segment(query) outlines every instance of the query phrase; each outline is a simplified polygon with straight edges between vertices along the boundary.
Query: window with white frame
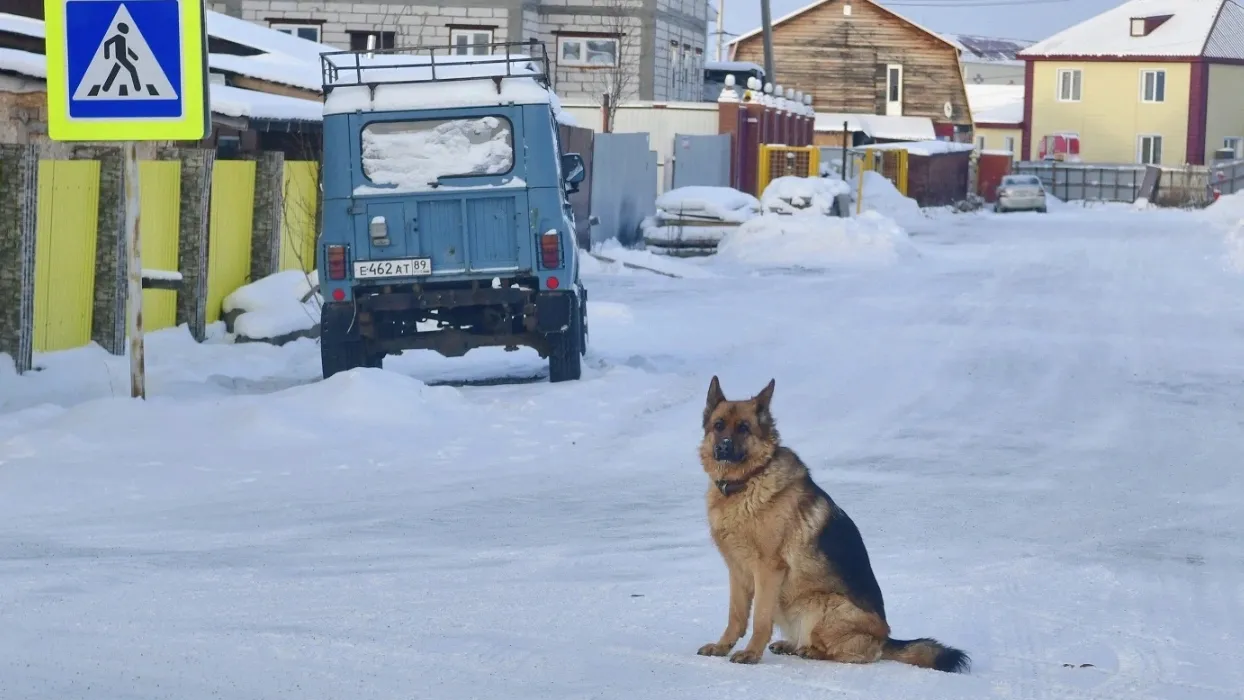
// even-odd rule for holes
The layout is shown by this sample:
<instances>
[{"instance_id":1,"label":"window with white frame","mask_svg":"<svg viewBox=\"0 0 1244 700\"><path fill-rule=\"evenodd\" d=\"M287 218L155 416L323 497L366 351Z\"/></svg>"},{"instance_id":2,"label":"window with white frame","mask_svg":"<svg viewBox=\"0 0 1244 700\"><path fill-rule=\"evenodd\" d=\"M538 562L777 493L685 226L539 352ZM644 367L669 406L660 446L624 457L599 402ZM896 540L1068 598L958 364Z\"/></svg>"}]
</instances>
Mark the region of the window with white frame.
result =
<instances>
[{"instance_id":1,"label":"window with white frame","mask_svg":"<svg viewBox=\"0 0 1244 700\"><path fill-rule=\"evenodd\" d=\"M978 136L976 144L978 151L984 151L986 147L986 140L984 136Z\"/></svg>"},{"instance_id":2,"label":"window with white frame","mask_svg":"<svg viewBox=\"0 0 1244 700\"><path fill-rule=\"evenodd\" d=\"M675 95L680 88L679 83L679 73L677 63L677 59L679 44L678 40L671 40L670 42L668 63L669 67L669 80L670 96Z\"/></svg>"},{"instance_id":3,"label":"window with white frame","mask_svg":"<svg viewBox=\"0 0 1244 700\"><path fill-rule=\"evenodd\" d=\"M1160 165L1162 156L1162 137L1159 135L1143 135L1138 138L1138 162L1142 164L1151 165Z\"/></svg>"},{"instance_id":4,"label":"window with white frame","mask_svg":"<svg viewBox=\"0 0 1244 700\"><path fill-rule=\"evenodd\" d=\"M1145 70L1141 72L1141 98L1143 102L1157 103L1164 102L1165 94L1166 72L1163 70Z\"/></svg>"},{"instance_id":5,"label":"window with white frame","mask_svg":"<svg viewBox=\"0 0 1244 700\"><path fill-rule=\"evenodd\" d=\"M1244 158L1244 138L1240 137L1228 137L1224 139L1224 147L1232 150L1236 158Z\"/></svg>"},{"instance_id":6,"label":"window with white frame","mask_svg":"<svg viewBox=\"0 0 1244 700\"><path fill-rule=\"evenodd\" d=\"M493 29L487 28L454 27L450 29L450 41L451 53L455 55L490 55L493 41Z\"/></svg>"},{"instance_id":7,"label":"window with white frame","mask_svg":"<svg viewBox=\"0 0 1244 700\"><path fill-rule=\"evenodd\" d=\"M563 66L584 67L613 67L619 64L619 41L618 37L598 36L563 36L558 38L558 63Z\"/></svg>"},{"instance_id":8,"label":"window with white frame","mask_svg":"<svg viewBox=\"0 0 1244 700\"><path fill-rule=\"evenodd\" d=\"M691 55L691 47L687 44L682 44L679 55L679 62L680 80L685 89L690 83Z\"/></svg>"},{"instance_id":9,"label":"window with white frame","mask_svg":"<svg viewBox=\"0 0 1244 700\"><path fill-rule=\"evenodd\" d=\"M1004 150L1011 152L1014 156L1015 150L1015 138L1010 136L1004 138Z\"/></svg>"},{"instance_id":10,"label":"window with white frame","mask_svg":"<svg viewBox=\"0 0 1244 700\"><path fill-rule=\"evenodd\" d=\"M295 36L310 41L319 42L321 35L321 26L317 24L313 24L282 22L270 22L270 28L280 32Z\"/></svg>"},{"instance_id":11,"label":"window with white frame","mask_svg":"<svg viewBox=\"0 0 1244 700\"><path fill-rule=\"evenodd\" d=\"M1059 101L1064 101L1077 102L1081 100L1082 84L1082 71L1079 69L1059 69L1057 72L1057 97Z\"/></svg>"}]
</instances>

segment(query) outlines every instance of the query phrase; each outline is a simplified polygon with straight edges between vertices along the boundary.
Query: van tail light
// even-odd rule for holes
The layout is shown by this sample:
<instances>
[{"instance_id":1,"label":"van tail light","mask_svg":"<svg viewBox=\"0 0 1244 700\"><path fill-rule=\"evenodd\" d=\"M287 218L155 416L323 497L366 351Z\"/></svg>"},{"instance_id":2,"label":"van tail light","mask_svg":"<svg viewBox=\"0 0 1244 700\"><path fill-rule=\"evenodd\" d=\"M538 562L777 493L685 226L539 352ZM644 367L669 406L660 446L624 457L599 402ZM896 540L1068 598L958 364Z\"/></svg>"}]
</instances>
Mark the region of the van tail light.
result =
<instances>
[{"instance_id":1,"label":"van tail light","mask_svg":"<svg viewBox=\"0 0 1244 700\"><path fill-rule=\"evenodd\" d=\"M344 280L346 277L346 247L341 245L330 245L326 247L326 257L328 274L329 280Z\"/></svg>"},{"instance_id":2,"label":"van tail light","mask_svg":"<svg viewBox=\"0 0 1244 700\"><path fill-rule=\"evenodd\" d=\"M561 265L561 237L557 230L551 230L541 235L540 240L541 258L542 266L546 269L558 269Z\"/></svg>"}]
</instances>

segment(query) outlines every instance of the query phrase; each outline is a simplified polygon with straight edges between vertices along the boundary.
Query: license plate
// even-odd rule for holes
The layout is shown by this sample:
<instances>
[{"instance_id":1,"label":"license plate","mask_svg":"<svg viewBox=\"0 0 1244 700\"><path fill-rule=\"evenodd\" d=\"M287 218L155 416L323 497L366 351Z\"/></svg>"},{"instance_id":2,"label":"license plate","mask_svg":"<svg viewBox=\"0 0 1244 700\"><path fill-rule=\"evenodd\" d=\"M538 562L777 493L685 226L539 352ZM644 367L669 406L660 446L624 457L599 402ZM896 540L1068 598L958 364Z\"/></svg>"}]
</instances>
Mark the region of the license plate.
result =
<instances>
[{"instance_id":1,"label":"license plate","mask_svg":"<svg viewBox=\"0 0 1244 700\"><path fill-rule=\"evenodd\" d=\"M412 258L407 259L359 261L353 262L354 279L363 279L430 275L432 271L430 258Z\"/></svg>"}]
</instances>

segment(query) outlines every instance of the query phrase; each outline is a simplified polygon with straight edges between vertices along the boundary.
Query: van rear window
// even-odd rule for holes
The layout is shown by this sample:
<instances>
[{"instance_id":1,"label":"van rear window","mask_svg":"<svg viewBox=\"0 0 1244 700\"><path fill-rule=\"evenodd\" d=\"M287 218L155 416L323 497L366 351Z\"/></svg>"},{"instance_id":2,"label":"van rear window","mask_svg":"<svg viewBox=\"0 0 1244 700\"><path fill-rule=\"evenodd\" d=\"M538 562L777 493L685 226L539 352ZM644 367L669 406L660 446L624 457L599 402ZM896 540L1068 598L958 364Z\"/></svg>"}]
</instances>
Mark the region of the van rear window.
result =
<instances>
[{"instance_id":1,"label":"van rear window","mask_svg":"<svg viewBox=\"0 0 1244 700\"><path fill-rule=\"evenodd\" d=\"M367 125L362 132L362 165L365 176L376 185L391 185L410 190L430 189L440 178L497 175L505 174L513 168L513 131L511 123L503 117L487 116L455 119L375 122Z\"/></svg>"}]
</instances>

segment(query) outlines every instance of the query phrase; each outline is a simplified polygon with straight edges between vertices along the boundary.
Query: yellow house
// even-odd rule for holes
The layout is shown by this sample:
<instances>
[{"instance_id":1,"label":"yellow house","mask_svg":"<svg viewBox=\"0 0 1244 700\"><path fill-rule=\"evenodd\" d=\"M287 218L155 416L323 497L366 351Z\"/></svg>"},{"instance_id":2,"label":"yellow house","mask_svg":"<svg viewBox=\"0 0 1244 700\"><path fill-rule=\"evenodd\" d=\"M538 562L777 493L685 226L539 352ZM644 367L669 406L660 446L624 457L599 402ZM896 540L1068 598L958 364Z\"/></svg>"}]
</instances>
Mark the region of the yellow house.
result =
<instances>
[{"instance_id":1,"label":"yellow house","mask_svg":"<svg viewBox=\"0 0 1244 700\"><path fill-rule=\"evenodd\" d=\"M1019 52L1026 65L1022 144L1022 159L1039 158L1039 145L1047 135L1070 134L1079 137L1081 161L1102 163L1203 164L1223 147L1233 149L1236 158L1244 154L1244 0L1131 0Z\"/></svg>"},{"instance_id":2,"label":"yellow house","mask_svg":"<svg viewBox=\"0 0 1244 700\"><path fill-rule=\"evenodd\" d=\"M1023 131L1023 118L1025 99L1023 85L977 84L967 84L966 89L970 108L974 121L974 130L977 147L983 151L1009 151L1013 160L1019 160Z\"/></svg>"}]
</instances>

